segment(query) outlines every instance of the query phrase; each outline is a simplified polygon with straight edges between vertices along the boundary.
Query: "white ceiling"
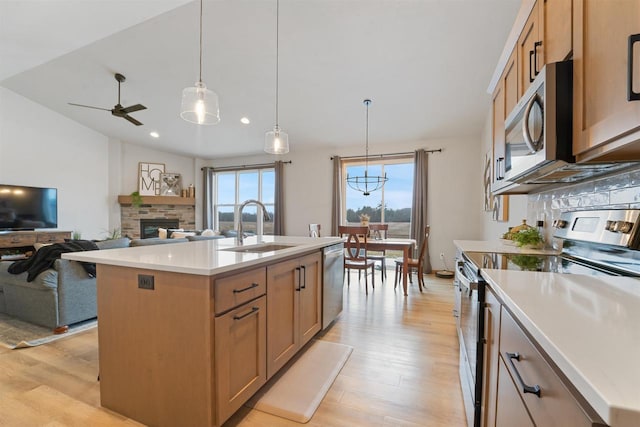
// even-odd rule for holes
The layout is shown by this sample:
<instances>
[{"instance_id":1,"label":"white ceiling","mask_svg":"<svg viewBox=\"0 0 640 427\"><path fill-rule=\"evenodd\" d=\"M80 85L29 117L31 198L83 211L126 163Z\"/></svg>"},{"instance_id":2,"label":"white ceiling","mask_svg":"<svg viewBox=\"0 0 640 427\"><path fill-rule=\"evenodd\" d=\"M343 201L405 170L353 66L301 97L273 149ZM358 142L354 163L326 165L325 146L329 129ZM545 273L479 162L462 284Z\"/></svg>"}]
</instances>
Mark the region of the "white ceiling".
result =
<instances>
[{"instance_id":1,"label":"white ceiling","mask_svg":"<svg viewBox=\"0 0 640 427\"><path fill-rule=\"evenodd\" d=\"M221 122L214 126L199 126L183 121L179 115L182 88L193 85L198 76L198 1L176 0L24 0L16 1L0 0L0 85L26 97L111 138L185 155L212 158L262 153L264 132L273 128L275 120L275 0L204 0L203 81L220 96ZM371 97L369 139L371 146L480 134L491 101L486 89L520 5L520 0L280 0L280 71L279 124L288 133L292 151L324 147L364 146L365 112L362 100ZM74 107L69 102L112 108L117 99L116 71L128 78L122 86L122 106L143 103L148 109L131 114L145 126L135 126L104 111ZM245 115L251 119L251 125L242 125L239 120ZM150 138L150 131L158 131L160 139Z\"/></svg>"}]
</instances>

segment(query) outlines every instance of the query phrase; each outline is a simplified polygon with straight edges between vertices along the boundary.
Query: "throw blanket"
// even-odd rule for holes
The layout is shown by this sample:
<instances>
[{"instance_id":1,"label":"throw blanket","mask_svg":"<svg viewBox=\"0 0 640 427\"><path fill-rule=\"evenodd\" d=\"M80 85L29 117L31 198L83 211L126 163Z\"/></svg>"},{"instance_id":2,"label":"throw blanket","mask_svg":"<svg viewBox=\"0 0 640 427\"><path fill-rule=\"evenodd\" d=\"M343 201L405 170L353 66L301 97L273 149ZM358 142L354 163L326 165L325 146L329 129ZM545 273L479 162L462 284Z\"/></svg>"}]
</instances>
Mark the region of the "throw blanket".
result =
<instances>
[{"instance_id":1,"label":"throw blanket","mask_svg":"<svg viewBox=\"0 0 640 427\"><path fill-rule=\"evenodd\" d=\"M32 256L25 260L20 260L15 262L8 268L8 272L14 274L20 274L26 271L28 272L27 282L31 282L42 272L53 267L55 260L60 258L62 253L93 250L99 249L94 242L86 240L78 240L76 241L70 241L63 243L57 243L42 247ZM95 277L96 273L95 264L89 263L80 263L91 277Z\"/></svg>"}]
</instances>

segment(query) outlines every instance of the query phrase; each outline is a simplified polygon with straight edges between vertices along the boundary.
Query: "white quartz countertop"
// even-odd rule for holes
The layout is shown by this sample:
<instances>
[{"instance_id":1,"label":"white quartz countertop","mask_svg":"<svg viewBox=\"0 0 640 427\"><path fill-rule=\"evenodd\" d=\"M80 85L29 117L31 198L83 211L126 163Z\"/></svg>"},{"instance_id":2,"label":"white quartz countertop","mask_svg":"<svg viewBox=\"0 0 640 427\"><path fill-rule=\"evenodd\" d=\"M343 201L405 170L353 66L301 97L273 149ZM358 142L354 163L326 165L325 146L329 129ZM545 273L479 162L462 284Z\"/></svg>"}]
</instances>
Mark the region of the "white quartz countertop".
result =
<instances>
[{"instance_id":1,"label":"white quartz countertop","mask_svg":"<svg viewBox=\"0 0 640 427\"><path fill-rule=\"evenodd\" d=\"M454 245L463 252L476 252L499 253L509 254L554 255L561 252L557 250L548 248L546 249L537 249L523 248L510 244L505 243L503 240L489 240L485 241L471 240L454 240Z\"/></svg>"},{"instance_id":2,"label":"white quartz countertop","mask_svg":"<svg viewBox=\"0 0 640 427\"><path fill-rule=\"evenodd\" d=\"M274 251L260 252L236 252L226 250L239 246L233 238L187 242L80 252L64 253L61 258L73 260L100 264L202 275L213 275L234 270L315 250L338 243L343 243L343 239L336 237L325 237L317 238L286 236L252 236L244 239L242 247L273 243L283 245L291 245L291 247Z\"/></svg>"},{"instance_id":3,"label":"white quartz countertop","mask_svg":"<svg viewBox=\"0 0 640 427\"><path fill-rule=\"evenodd\" d=\"M544 350L606 423L613 427L635 427L640 425L640 326L640 279L609 276L599 276L483 269L481 273L506 306Z\"/></svg>"}]
</instances>

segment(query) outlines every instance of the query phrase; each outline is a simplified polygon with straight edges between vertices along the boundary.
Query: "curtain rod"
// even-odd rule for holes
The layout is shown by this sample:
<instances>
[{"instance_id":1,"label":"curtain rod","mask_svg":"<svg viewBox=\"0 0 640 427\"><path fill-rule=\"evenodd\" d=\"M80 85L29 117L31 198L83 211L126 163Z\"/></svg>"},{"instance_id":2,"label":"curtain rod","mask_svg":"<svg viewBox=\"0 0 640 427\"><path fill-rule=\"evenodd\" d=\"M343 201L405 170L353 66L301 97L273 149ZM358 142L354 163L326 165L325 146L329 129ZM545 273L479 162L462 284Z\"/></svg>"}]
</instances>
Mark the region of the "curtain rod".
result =
<instances>
[{"instance_id":1,"label":"curtain rod","mask_svg":"<svg viewBox=\"0 0 640 427\"><path fill-rule=\"evenodd\" d=\"M368 157L370 158L375 157L373 158L379 157L377 158L388 157L397 156L412 155L416 152L414 151L412 152L403 152L383 154L369 155ZM359 155L357 156L346 156L340 158L342 159L350 159L363 158L366 156ZM425 150L426 153L442 152L442 148L439 149ZM333 160L335 156L331 156L329 160Z\"/></svg>"},{"instance_id":2,"label":"curtain rod","mask_svg":"<svg viewBox=\"0 0 640 427\"><path fill-rule=\"evenodd\" d=\"M273 167L275 166L275 162L273 163L256 164L246 165L231 166L217 167L202 167L201 170L210 169L215 172L222 171L240 170L247 169L263 169ZM290 161L282 161L283 164L290 164L293 162L289 160Z\"/></svg>"}]
</instances>

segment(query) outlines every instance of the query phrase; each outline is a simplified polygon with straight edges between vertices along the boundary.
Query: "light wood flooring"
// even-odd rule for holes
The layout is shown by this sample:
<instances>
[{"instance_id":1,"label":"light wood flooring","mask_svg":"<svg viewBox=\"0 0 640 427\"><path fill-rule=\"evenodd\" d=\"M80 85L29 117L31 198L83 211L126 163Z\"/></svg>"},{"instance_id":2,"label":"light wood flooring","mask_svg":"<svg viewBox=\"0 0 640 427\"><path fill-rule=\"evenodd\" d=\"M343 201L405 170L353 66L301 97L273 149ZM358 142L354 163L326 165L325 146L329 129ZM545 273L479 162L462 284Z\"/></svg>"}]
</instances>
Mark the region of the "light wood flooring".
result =
<instances>
[{"instance_id":1,"label":"light wood flooring","mask_svg":"<svg viewBox=\"0 0 640 427\"><path fill-rule=\"evenodd\" d=\"M345 292L345 309L338 321L318 339L353 345L354 351L310 422L305 425L310 427L383 426L433 426L462 427L466 425L458 376L458 355L455 322L452 316L453 292L451 281L426 276L427 290L420 294L416 283L410 285L408 298L403 296L400 287L394 293L392 271L387 282L380 284L378 271L376 288L365 297L363 283L359 284L355 272L351 279L351 285ZM0 349L0 426L139 426L139 424L99 406L97 328L35 348L16 350ZM242 408L223 427L300 427L300 424L266 414L259 411Z\"/></svg>"}]
</instances>

